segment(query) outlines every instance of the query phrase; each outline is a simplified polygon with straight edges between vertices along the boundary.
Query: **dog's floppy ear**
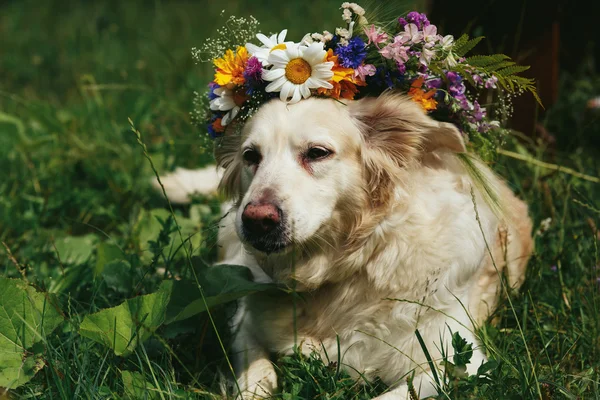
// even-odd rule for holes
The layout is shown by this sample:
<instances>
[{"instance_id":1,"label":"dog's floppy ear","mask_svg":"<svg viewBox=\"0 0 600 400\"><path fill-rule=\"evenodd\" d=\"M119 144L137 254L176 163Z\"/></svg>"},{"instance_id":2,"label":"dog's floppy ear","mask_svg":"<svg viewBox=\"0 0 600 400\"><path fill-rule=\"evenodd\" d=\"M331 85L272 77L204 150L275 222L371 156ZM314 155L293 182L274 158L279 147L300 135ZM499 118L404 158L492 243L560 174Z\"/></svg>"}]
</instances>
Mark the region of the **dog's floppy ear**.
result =
<instances>
[{"instance_id":1,"label":"dog's floppy ear","mask_svg":"<svg viewBox=\"0 0 600 400\"><path fill-rule=\"evenodd\" d=\"M226 131L224 136L216 140L214 153L218 168L223 168L223 174L219 186L219 190L229 200L233 200L240 196L241 189L241 183L242 161L240 157L241 135L236 133L231 133Z\"/></svg>"},{"instance_id":2,"label":"dog's floppy ear","mask_svg":"<svg viewBox=\"0 0 600 400\"><path fill-rule=\"evenodd\" d=\"M394 178L399 170L412 161L420 158L423 153L437 151L466 152L465 145L461 134L453 124L437 122L426 115L419 105L406 96L389 92L383 94L376 98L365 98L350 104L350 114L359 128L363 136L364 146L361 152L366 174L367 188L374 205L388 204L389 197L393 194Z\"/></svg>"}]
</instances>

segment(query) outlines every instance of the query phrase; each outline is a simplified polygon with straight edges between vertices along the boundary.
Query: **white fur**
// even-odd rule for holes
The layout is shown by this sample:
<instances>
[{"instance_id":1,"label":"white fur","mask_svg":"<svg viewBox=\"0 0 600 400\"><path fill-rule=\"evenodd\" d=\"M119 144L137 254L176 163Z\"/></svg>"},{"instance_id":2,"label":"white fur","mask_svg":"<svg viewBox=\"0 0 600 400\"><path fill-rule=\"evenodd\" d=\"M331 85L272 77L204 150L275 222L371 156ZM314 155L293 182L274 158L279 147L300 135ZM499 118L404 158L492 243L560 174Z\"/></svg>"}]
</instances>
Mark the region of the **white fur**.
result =
<instances>
[{"instance_id":1,"label":"white fur","mask_svg":"<svg viewBox=\"0 0 600 400\"><path fill-rule=\"evenodd\" d=\"M428 119L408 100L389 97L372 109L384 107L395 101L391 110L421 129L414 154L399 162L383 148L377 149L375 140L355 116L363 107L360 101L346 106L330 100L305 100L291 107L276 100L262 107L246 126L238 144L230 147L225 168L238 169L239 181L225 172L224 185L228 179L240 186L227 188L234 194L230 212L223 221L220 241L224 249L223 262L249 266L258 281L274 281L295 287L302 295L296 302L287 294L257 294L244 299L234 322L236 365L243 399L263 398L276 390L277 380L268 353L287 354L298 344L304 352L317 351L333 360L340 358L346 371L355 377L380 378L392 388L378 399L408 399L407 373L415 371L414 385L423 397L437 393L428 363L414 332L418 328L433 359L441 362L443 348L451 357L451 333L456 332L474 345L474 353L468 372L473 373L485 359L474 332L474 323L481 323L493 311L501 288L499 274L508 263L509 281L515 287L520 284L531 245L526 207L484 165L480 166L515 217L521 224L514 225L492 212L453 152L464 148L460 134ZM293 241L284 251L274 254L260 253L241 239L241 214L246 204L261 198L267 192L277 200L289 225ZM368 166L384 164L394 167L392 194L383 204L372 204L365 181ZM322 145L336 152L332 158L314 163L309 170L298 160L302 150L313 145ZM258 167L243 164L240 157L243 149L249 143L259 148L263 159ZM355 228L361 239L358 246L345 230ZM395 133L403 141L404 126ZM493 262L486 248L486 240L492 250ZM351 224L349 215L355 216L359 221ZM181 191L175 197L185 198ZM478 212L476 216L473 193Z\"/></svg>"},{"instance_id":2,"label":"white fur","mask_svg":"<svg viewBox=\"0 0 600 400\"><path fill-rule=\"evenodd\" d=\"M169 199L172 203L181 204L187 203L191 200L190 196L194 194L205 194L216 193L221 175L213 165L202 169L192 170L178 167L173 172L161 177L161 181ZM155 189L161 190L160 184L157 179L151 182Z\"/></svg>"}]
</instances>

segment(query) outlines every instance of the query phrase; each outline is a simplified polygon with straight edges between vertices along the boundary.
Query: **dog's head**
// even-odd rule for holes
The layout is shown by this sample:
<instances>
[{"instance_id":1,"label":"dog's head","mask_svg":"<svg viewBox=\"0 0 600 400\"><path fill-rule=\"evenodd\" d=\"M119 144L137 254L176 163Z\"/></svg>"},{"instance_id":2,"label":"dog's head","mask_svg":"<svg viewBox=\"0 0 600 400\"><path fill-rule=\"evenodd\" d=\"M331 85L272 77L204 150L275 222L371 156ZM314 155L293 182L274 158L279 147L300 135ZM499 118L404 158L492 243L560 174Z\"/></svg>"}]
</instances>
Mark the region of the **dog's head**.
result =
<instances>
[{"instance_id":1,"label":"dog's head","mask_svg":"<svg viewBox=\"0 0 600 400\"><path fill-rule=\"evenodd\" d=\"M241 134L229 133L217 144L215 152L218 164L225 170L221 186L226 195L235 201L237 207L236 230L243 242L262 253L276 253L323 240L327 246L344 244L360 236L358 227L368 225L365 216L384 215L391 203L400 170L422 158L424 154L437 150L465 151L462 136L453 125L435 121L425 115L418 105L405 96L386 93L377 98L367 98L345 104L331 99L311 98L292 105L276 100L263 105L244 127Z\"/></svg>"}]
</instances>

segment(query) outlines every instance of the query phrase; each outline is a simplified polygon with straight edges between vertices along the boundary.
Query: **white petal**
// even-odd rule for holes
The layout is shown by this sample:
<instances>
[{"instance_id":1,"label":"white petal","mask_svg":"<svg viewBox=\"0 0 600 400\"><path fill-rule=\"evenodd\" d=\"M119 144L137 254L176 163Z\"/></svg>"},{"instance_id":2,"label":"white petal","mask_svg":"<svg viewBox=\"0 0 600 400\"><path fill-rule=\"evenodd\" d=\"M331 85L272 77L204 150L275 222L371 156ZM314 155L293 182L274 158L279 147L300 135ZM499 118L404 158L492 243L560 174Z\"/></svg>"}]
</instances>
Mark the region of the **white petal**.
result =
<instances>
[{"instance_id":1,"label":"white petal","mask_svg":"<svg viewBox=\"0 0 600 400\"><path fill-rule=\"evenodd\" d=\"M269 81L273 81L281 77L285 74L285 70L280 68L273 68L275 69L267 70L263 70L262 77L264 80Z\"/></svg>"},{"instance_id":2,"label":"white petal","mask_svg":"<svg viewBox=\"0 0 600 400\"><path fill-rule=\"evenodd\" d=\"M221 97L214 99L210 102L210 108L213 110L227 111L235 107L235 104L232 97L231 96L227 96L225 97Z\"/></svg>"},{"instance_id":3,"label":"white petal","mask_svg":"<svg viewBox=\"0 0 600 400\"><path fill-rule=\"evenodd\" d=\"M305 82L305 83L309 88L314 89L320 88L322 87L328 89L330 89L334 87L328 82L324 80L312 77Z\"/></svg>"},{"instance_id":4,"label":"white petal","mask_svg":"<svg viewBox=\"0 0 600 400\"><path fill-rule=\"evenodd\" d=\"M288 46L285 52L288 57L289 60L301 57L301 54L304 49L304 47L299 46L295 44L291 46Z\"/></svg>"},{"instance_id":5,"label":"white petal","mask_svg":"<svg viewBox=\"0 0 600 400\"><path fill-rule=\"evenodd\" d=\"M261 33L260 33L256 35L257 39L262 42L265 47L269 48L273 47L269 38L263 34Z\"/></svg>"},{"instance_id":6,"label":"white petal","mask_svg":"<svg viewBox=\"0 0 600 400\"><path fill-rule=\"evenodd\" d=\"M287 34L287 29L283 29L278 36L277 41L277 43L284 43L285 38Z\"/></svg>"},{"instance_id":7,"label":"white petal","mask_svg":"<svg viewBox=\"0 0 600 400\"><path fill-rule=\"evenodd\" d=\"M310 91L310 90L306 84L301 84L303 85L299 85L301 94L302 94L303 98L309 98L311 94Z\"/></svg>"},{"instance_id":8,"label":"white petal","mask_svg":"<svg viewBox=\"0 0 600 400\"><path fill-rule=\"evenodd\" d=\"M260 48L260 47L251 43L246 43L246 45L245 46L249 54L254 55Z\"/></svg>"},{"instance_id":9,"label":"white petal","mask_svg":"<svg viewBox=\"0 0 600 400\"><path fill-rule=\"evenodd\" d=\"M312 66L322 62L324 60L326 53L323 49L322 43L313 43L303 52L303 58Z\"/></svg>"},{"instance_id":10,"label":"white petal","mask_svg":"<svg viewBox=\"0 0 600 400\"><path fill-rule=\"evenodd\" d=\"M295 85L293 92L293 95L291 101L290 99L290 104L292 104L296 103L302 99L302 97L300 91L300 87L304 85Z\"/></svg>"},{"instance_id":11,"label":"white petal","mask_svg":"<svg viewBox=\"0 0 600 400\"><path fill-rule=\"evenodd\" d=\"M281 88L287 81L285 77L282 77L270 83L265 89L266 92L276 92L280 90Z\"/></svg>"},{"instance_id":12,"label":"white petal","mask_svg":"<svg viewBox=\"0 0 600 400\"><path fill-rule=\"evenodd\" d=\"M221 120L221 124L222 126L226 126L230 121L230 113L226 113Z\"/></svg>"},{"instance_id":13,"label":"white petal","mask_svg":"<svg viewBox=\"0 0 600 400\"><path fill-rule=\"evenodd\" d=\"M252 55L255 57L265 66L269 65L268 59L269 53L269 49L260 48Z\"/></svg>"},{"instance_id":14,"label":"white petal","mask_svg":"<svg viewBox=\"0 0 600 400\"><path fill-rule=\"evenodd\" d=\"M294 89L294 84L288 81L286 81L281 89L280 96L281 100L286 101L291 95Z\"/></svg>"},{"instance_id":15,"label":"white petal","mask_svg":"<svg viewBox=\"0 0 600 400\"><path fill-rule=\"evenodd\" d=\"M277 68L285 68L285 67L290 60L289 56L285 50L276 50L272 52L271 52L268 57L268 62L273 65Z\"/></svg>"},{"instance_id":16,"label":"white petal","mask_svg":"<svg viewBox=\"0 0 600 400\"><path fill-rule=\"evenodd\" d=\"M234 119L236 117L240 110L240 108L239 106L235 106L230 112L229 114L231 114L231 119Z\"/></svg>"}]
</instances>

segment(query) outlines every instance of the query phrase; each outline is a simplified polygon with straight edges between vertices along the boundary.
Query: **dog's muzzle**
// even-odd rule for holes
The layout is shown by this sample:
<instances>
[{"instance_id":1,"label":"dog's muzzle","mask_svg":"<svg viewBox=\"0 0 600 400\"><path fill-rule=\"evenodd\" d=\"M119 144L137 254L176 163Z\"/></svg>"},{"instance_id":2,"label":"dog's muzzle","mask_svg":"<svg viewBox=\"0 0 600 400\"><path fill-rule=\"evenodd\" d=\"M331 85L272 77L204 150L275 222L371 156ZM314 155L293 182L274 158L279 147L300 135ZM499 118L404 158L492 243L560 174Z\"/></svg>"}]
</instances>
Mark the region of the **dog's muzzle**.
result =
<instances>
[{"instance_id":1,"label":"dog's muzzle","mask_svg":"<svg viewBox=\"0 0 600 400\"><path fill-rule=\"evenodd\" d=\"M285 237L285 231L283 221L283 214L281 209L272 203L249 203L245 207L241 218L244 238L255 248L260 251L267 253L271 253L281 251L287 244Z\"/></svg>"}]
</instances>

